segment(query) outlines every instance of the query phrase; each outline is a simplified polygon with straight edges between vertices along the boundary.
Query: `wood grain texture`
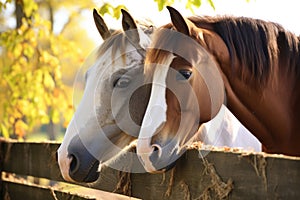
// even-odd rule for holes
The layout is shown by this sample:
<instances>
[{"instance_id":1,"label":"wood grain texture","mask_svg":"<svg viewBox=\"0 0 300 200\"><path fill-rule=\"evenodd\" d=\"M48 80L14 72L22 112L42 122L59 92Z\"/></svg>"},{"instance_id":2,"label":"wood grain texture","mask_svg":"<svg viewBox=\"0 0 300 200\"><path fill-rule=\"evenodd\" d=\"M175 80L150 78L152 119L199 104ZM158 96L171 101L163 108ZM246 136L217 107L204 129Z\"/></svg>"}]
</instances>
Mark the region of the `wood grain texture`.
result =
<instances>
[{"instance_id":1,"label":"wood grain texture","mask_svg":"<svg viewBox=\"0 0 300 200\"><path fill-rule=\"evenodd\" d=\"M130 174L118 171L108 167L102 168L100 179L94 184L88 186L90 187L104 191L120 193L143 199L219 199L223 198L234 199L300 199L300 158L260 153L241 152L232 150L226 151L215 150L211 151L203 150L198 150L196 147L189 150L178 160L174 169L162 174L134 173ZM59 145L58 143L26 143L1 141L1 159L2 171L31 176L47 178L51 180L62 181L54 155Z\"/></svg>"}]
</instances>

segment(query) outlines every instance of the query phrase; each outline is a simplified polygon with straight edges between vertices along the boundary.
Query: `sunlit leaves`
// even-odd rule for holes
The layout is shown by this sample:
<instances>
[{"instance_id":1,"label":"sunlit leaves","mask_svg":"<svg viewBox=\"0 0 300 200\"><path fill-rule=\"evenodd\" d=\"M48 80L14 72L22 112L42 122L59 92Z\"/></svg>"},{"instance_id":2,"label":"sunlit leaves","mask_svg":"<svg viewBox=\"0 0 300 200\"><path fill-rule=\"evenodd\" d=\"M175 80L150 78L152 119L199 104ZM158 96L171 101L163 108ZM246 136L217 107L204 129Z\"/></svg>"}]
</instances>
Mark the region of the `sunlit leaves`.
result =
<instances>
[{"instance_id":1,"label":"sunlit leaves","mask_svg":"<svg viewBox=\"0 0 300 200\"><path fill-rule=\"evenodd\" d=\"M199 8L202 4L202 0L186 0L185 2L186 8L193 12L194 10L194 8ZM166 8L164 7L169 5L170 6L174 4L176 2L176 0L153 0L157 3L158 9L159 11L164 10L162 9ZM215 9L214 2L213 4L213 0L206 0L207 3L214 9ZM183 1L179 0L177 2L181 2Z\"/></svg>"},{"instance_id":2,"label":"sunlit leaves","mask_svg":"<svg viewBox=\"0 0 300 200\"><path fill-rule=\"evenodd\" d=\"M164 7L168 5L172 5L174 2L174 0L153 0L157 3L158 9L159 11L163 10Z\"/></svg>"},{"instance_id":3,"label":"sunlit leaves","mask_svg":"<svg viewBox=\"0 0 300 200\"><path fill-rule=\"evenodd\" d=\"M12 1L13 0L5 0L4 2L0 1L0 12L5 9L6 9L6 5Z\"/></svg>"},{"instance_id":4,"label":"sunlit leaves","mask_svg":"<svg viewBox=\"0 0 300 200\"><path fill-rule=\"evenodd\" d=\"M65 65L64 61L73 60L79 63L78 59L81 59L80 52L74 43L67 40L60 35L53 35L50 22L41 18L36 12L34 15L29 18L23 19L21 28L11 30L1 33L0 38L1 53L0 72L0 130L2 136L7 137L12 134L21 138L35 127L42 124L46 124L50 122L57 123L61 122L67 125L73 114L73 108L71 104L71 88L62 83L61 65ZM24 8L26 13L31 15L36 9L35 4L33 0L28 0L23 3L31 8Z\"/></svg>"},{"instance_id":5,"label":"sunlit leaves","mask_svg":"<svg viewBox=\"0 0 300 200\"><path fill-rule=\"evenodd\" d=\"M192 12L194 12L194 7L196 7L197 8L201 6L202 2L201 0L188 0L188 2L186 4L186 8L190 10Z\"/></svg>"},{"instance_id":6,"label":"sunlit leaves","mask_svg":"<svg viewBox=\"0 0 300 200\"><path fill-rule=\"evenodd\" d=\"M38 9L38 7L37 3L36 3L32 0L22 0L23 4L23 10L25 14L26 17L28 17L32 16L32 13Z\"/></svg>"},{"instance_id":7,"label":"sunlit leaves","mask_svg":"<svg viewBox=\"0 0 300 200\"><path fill-rule=\"evenodd\" d=\"M214 5L213 0L207 0L207 1L214 10L215 10L215 6Z\"/></svg>"},{"instance_id":8,"label":"sunlit leaves","mask_svg":"<svg viewBox=\"0 0 300 200\"><path fill-rule=\"evenodd\" d=\"M121 9L126 9L125 5L119 5L115 7L109 3L105 3L100 7L99 12L101 15L108 14L117 19L119 19L121 14Z\"/></svg>"},{"instance_id":9,"label":"sunlit leaves","mask_svg":"<svg viewBox=\"0 0 300 200\"><path fill-rule=\"evenodd\" d=\"M201 5L201 0L189 0L189 3L195 6L196 7L200 7Z\"/></svg>"}]
</instances>

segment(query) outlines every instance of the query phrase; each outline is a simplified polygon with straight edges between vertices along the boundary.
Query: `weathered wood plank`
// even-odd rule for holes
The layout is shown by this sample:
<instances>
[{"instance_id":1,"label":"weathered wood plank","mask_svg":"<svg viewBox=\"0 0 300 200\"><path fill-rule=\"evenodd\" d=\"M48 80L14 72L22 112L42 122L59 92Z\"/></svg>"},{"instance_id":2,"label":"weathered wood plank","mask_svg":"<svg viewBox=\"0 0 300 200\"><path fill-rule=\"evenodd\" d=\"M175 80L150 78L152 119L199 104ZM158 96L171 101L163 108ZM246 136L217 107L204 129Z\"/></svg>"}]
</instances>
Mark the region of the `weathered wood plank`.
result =
<instances>
[{"instance_id":1,"label":"weathered wood plank","mask_svg":"<svg viewBox=\"0 0 300 200\"><path fill-rule=\"evenodd\" d=\"M37 186L27 185L11 182L5 182L4 180L3 184L4 190L4 194L3 199L16 200L24 199L37 200L41 200L41 199L46 200L67 199L78 200L93 199L97 199L95 198L90 198L86 196L84 197L70 194L59 191L55 191L48 188L36 187Z\"/></svg>"},{"instance_id":2,"label":"weathered wood plank","mask_svg":"<svg viewBox=\"0 0 300 200\"><path fill-rule=\"evenodd\" d=\"M3 183L4 191L3 199L17 200L22 199L28 199L32 200L36 199L38 200L42 199L45 200L72 199L77 200L90 199L105 200L109 199L122 200L138 200L138 199L118 194L111 193L89 188L71 184L57 183L53 186L44 186L31 183L23 179L20 179L12 175L2 178L4 179Z\"/></svg>"},{"instance_id":3,"label":"weathered wood plank","mask_svg":"<svg viewBox=\"0 0 300 200\"><path fill-rule=\"evenodd\" d=\"M167 172L163 174L126 174L110 168L103 168L100 179L94 184L89 186L106 191L122 193L144 199L198 199L227 197L231 199L300 199L300 158L265 154L262 153L256 154L241 152L207 151L200 151L196 148L187 151L183 157L177 161L175 170ZM59 174L59 170L55 160L50 159L60 144L36 144L10 143L5 145L4 150L11 155L5 155L3 170L20 174L24 174L56 180L62 180L62 178L56 178ZM199 152L207 156L203 158L199 157Z\"/></svg>"},{"instance_id":4,"label":"weathered wood plank","mask_svg":"<svg viewBox=\"0 0 300 200\"><path fill-rule=\"evenodd\" d=\"M252 153L239 152L209 151L200 151L196 149L190 149L182 158L177 161L174 171L169 171L163 174L129 174L126 187L130 186L132 196L144 199L205 199L207 198L218 199L225 197L232 199L300 199L300 158L260 153L256 154ZM101 175L114 174L118 173L111 169L104 169ZM105 190L108 188L104 188L101 180L94 187ZM206 156L202 159L199 152Z\"/></svg>"},{"instance_id":5,"label":"weathered wood plank","mask_svg":"<svg viewBox=\"0 0 300 200\"><path fill-rule=\"evenodd\" d=\"M239 153L227 153L216 151L212 151L203 159L199 157L199 150L190 150L176 163L175 172L170 171L163 175L135 174L131 174L132 192L133 196L145 199L155 199L159 198L172 199L198 199L205 198L219 199L222 197L227 197L230 199L300 199L300 158L277 157L264 154L251 154L247 155ZM170 181L173 182L169 197L167 194Z\"/></svg>"},{"instance_id":6,"label":"weathered wood plank","mask_svg":"<svg viewBox=\"0 0 300 200\"><path fill-rule=\"evenodd\" d=\"M3 171L14 173L22 175L28 175L32 176L45 178L60 181L64 181L60 173L56 160L55 153L59 146L59 143L31 143L11 141L2 141L1 148L3 159L2 168Z\"/></svg>"}]
</instances>

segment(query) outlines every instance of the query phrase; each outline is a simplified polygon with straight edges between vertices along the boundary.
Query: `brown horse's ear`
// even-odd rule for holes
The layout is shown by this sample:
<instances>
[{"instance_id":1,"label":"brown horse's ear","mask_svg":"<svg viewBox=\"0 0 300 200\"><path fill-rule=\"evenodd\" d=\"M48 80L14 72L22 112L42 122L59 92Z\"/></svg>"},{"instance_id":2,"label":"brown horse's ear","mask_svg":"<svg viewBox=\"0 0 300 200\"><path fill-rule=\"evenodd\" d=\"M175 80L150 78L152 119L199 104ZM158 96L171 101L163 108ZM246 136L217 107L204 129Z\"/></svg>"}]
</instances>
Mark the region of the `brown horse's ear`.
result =
<instances>
[{"instance_id":1,"label":"brown horse's ear","mask_svg":"<svg viewBox=\"0 0 300 200\"><path fill-rule=\"evenodd\" d=\"M122 16L122 26L125 33L127 37L130 41L131 43L136 44L138 45L140 40L137 28L137 26L134 19L132 17L126 10L122 9L121 8Z\"/></svg>"},{"instance_id":2,"label":"brown horse's ear","mask_svg":"<svg viewBox=\"0 0 300 200\"><path fill-rule=\"evenodd\" d=\"M103 39L104 40L105 40L111 36L111 34L106 24L103 19L98 13L96 9L93 9L93 17L97 28L100 34Z\"/></svg>"},{"instance_id":3,"label":"brown horse's ear","mask_svg":"<svg viewBox=\"0 0 300 200\"><path fill-rule=\"evenodd\" d=\"M190 30L188 24L182 15L175 9L173 7L167 6L167 8L170 14L172 23L175 27L177 31L178 31L186 35L190 36Z\"/></svg>"}]
</instances>

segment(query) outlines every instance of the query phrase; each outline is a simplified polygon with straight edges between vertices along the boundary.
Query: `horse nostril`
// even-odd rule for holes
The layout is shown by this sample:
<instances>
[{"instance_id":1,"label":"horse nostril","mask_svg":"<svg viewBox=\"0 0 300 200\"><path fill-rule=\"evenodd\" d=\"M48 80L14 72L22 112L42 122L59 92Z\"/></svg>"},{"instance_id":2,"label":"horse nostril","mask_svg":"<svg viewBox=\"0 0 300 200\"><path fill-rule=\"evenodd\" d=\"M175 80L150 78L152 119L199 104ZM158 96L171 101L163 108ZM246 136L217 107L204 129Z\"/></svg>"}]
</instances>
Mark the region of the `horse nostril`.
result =
<instances>
[{"instance_id":1,"label":"horse nostril","mask_svg":"<svg viewBox=\"0 0 300 200\"><path fill-rule=\"evenodd\" d=\"M161 146L157 144L153 144L152 146L153 148L153 152L155 152L158 156L158 158L160 158L162 154L162 150Z\"/></svg>"},{"instance_id":2,"label":"horse nostril","mask_svg":"<svg viewBox=\"0 0 300 200\"><path fill-rule=\"evenodd\" d=\"M92 182L96 181L99 176L99 173L97 172L99 164L99 161L91 154L83 143L78 135L77 135L73 137L68 146L67 153L68 151L68 157L69 175L71 179L77 182Z\"/></svg>"},{"instance_id":3,"label":"horse nostril","mask_svg":"<svg viewBox=\"0 0 300 200\"><path fill-rule=\"evenodd\" d=\"M58 152L55 152L55 160L58 164Z\"/></svg>"},{"instance_id":4,"label":"horse nostril","mask_svg":"<svg viewBox=\"0 0 300 200\"><path fill-rule=\"evenodd\" d=\"M77 171L79 167L79 163L78 160L74 154L70 154L72 155L69 155L70 160L71 158L70 168L70 172L73 173Z\"/></svg>"}]
</instances>

